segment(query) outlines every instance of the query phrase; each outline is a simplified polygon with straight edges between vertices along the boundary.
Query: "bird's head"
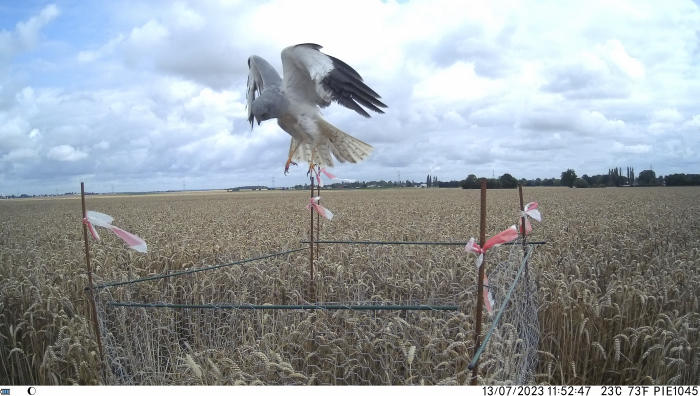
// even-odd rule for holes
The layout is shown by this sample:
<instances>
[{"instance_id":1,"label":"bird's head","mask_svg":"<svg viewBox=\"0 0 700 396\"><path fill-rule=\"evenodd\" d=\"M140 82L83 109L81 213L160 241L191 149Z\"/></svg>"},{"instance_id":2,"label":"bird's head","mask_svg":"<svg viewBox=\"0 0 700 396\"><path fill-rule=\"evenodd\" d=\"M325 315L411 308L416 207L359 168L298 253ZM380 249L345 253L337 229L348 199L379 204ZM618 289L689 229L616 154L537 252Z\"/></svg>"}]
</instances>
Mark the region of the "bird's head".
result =
<instances>
[{"instance_id":1,"label":"bird's head","mask_svg":"<svg viewBox=\"0 0 700 396\"><path fill-rule=\"evenodd\" d=\"M262 121L277 118L287 110L288 104L286 97L277 90L266 89L257 99L256 97L251 106L251 110L254 117L259 126Z\"/></svg>"}]
</instances>

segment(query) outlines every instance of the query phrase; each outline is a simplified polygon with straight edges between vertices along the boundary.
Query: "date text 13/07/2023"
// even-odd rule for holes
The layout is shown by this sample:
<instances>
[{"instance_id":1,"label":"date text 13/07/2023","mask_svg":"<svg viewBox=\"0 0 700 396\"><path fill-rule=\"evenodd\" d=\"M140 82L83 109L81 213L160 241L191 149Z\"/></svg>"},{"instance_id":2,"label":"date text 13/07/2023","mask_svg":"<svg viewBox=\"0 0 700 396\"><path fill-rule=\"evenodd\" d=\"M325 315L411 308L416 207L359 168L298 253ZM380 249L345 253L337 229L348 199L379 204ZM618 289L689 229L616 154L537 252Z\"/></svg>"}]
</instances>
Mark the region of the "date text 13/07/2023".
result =
<instances>
[{"instance_id":1,"label":"date text 13/07/2023","mask_svg":"<svg viewBox=\"0 0 700 396\"><path fill-rule=\"evenodd\" d=\"M700 391L698 386L545 386L541 385L539 386L483 386L483 396L700 396Z\"/></svg>"}]
</instances>

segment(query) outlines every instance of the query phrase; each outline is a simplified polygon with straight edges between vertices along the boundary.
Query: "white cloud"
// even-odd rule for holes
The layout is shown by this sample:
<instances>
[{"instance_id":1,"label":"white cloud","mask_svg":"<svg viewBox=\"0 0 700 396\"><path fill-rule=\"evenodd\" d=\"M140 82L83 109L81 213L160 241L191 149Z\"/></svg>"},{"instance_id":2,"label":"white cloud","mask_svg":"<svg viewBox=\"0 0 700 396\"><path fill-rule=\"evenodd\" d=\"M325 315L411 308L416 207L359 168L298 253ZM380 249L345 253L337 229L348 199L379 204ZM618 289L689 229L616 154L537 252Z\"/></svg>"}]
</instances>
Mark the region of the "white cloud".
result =
<instances>
[{"instance_id":1,"label":"white cloud","mask_svg":"<svg viewBox=\"0 0 700 396\"><path fill-rule=\"evenodd\" d=\"M452 110L447 112L443 115L443 120L458 127L463 127L467 126L467 123L462 116L458 113Z\"/></svg>"},{"instance_id":2,"label":"white cloud","mask_svg":"<svg viewBox=\"0 0 700 396\"><path fill-rule=\"evenodd\" d=\"M565 133L590 136L608 136L615 133L622 133L626 128L624 121L620 120L610 119L598 111L584 110L563 106L559 109L550 107L533 109L524 113L517 125L518 128L522 128L537 131Z\"/></svg>"},{"instance_id":3,"label":"white cloud","mask_svg":"<svg viewBox=\"0 0 700 396\"><path fill-rule=\"evenodd\" d=\"M558 93L573 99L586 98L626 98L633 92L639 79L643 78L645 74L644 67L640 61L629 56L618 39L608 40L605 45L593 45L590 50L585 50L561 60L548 61L550 64L545 71L548 80L543 86L544 91Z\"/></svg>"},{"instance_id":4,"label":"white cloud","mask_svg":"<svg viewBox=\"0 0 700 396\"><path fill-rule=\"evenodd\" d=\"M3 162L14 162L34 159L38 158L38 154L35 150L25 148L21 149L13 150L3 156L2 159Z\"/></svg>"},{"instance_id":5,"label":"white cloud","mask_svg":"<svg viewBox=\"0 0 700 396\"><path fill-rule=\"evenodd\" d=\"M696 115L694 115L691 120L686 121L683 125L684 127L691 128L700 128L700 114Z\"/></svg>"},{"instance_id":6,"label":"white cloud","mask_svg":"<svg viewBox=\"0 0 700 396\"><path fill-rule=\"evenodd\" d=\"M70 145L60 145L50 149L47 154L47 158L58 161L75 161L83 159L87 157L87 154L83 152L76 149Z\"/></svg>"},{"instance_id":7,"label":"white cloud","mask_svg":"<svg viewBox=\"0 0 700 396\"><path fill-rule=\"evenodd\" d=\"M125 40L125 55L127 63L134 65L144 59L151 59L157 54L159 49L163 46L170 33L167 27L157 20L150 20L142 26L133 28L128 36Z\"/></svg>"},{"instance_id":8,"label":"white cloud","mask_svg":"<svg viewBox=\"0 0 700 396\"><path fill-rule=\"evenodd\" d=\"M642 78L645 74L643 65L640 61L629 56L620 41L616 39L612 39L607 42L605 46L599 47L597 48L600 54L605 57L609 57L620 69L622 71L633 78Z\"/></svg>"},{"instance_id":9,"label":"white cloud","mask_svg":"<svg viewBox=\"0 0 700 396\"><path fill-rule=\"evenodd\" d=\"M0 56L11 57L19 53L31 50L37 46L40 36L41 29L60 15L60 10L56 5L52 4L47 6L37 15L32 17L25 21L18 21L14 31L10 32L4 30L0 31Z\"/></svg>"},{"instance_id":10,"label":"white cloud","mask_svg":"<svg viewBox=\"0 0 700 396\"><path fill-rule=\"evenodd\" d=\"M170 11L175 25L184 29L193 30L199 30L206 26L206 18L185 4L178 1L177 3L173 4Z\"/></svg>"},{"instance_id":11,"label":"white cloud","mask_svg":"<svg viewBox=\"0 0 700 396\"><path fill-rule=\"evenodd\" d=\"M96 50L90 50L80 51L77 57L80 62L91 62L102 58L111 55L124 40L124 35L120 34Z\"/></svg>"},{"instance_id":12,"label":"white cloud","mask_svg":"<svg viewBox=\"0 0 700 396\"><path fill-rule=\"evenodd\" d=\"M659 110L654 110L652 114L651 121L653 123L667 123L674 124L679 122L683 120L683 116L681 114L677 109L663 109Z\"/></svg>"},{"instance_id":13,"label":"white cloud","mask_svg":"<svg viewBox=\"0 0 700 396\"><path fill-rule=\"evenodd\" d=\"M665 133L674 131L679 123L683 121L684 117L677 109L662 109L660 110L654 110L652 114L650 123L648 127L649 132L655 135L660 135Z\"/></svg>"},{"instance_id":14,"label":"white cloud","mask_svg":"<svg viewBox=\"0 0 700 396\"><path fill-rule=\"evenodd\" d=\"M643 154L648 153L652 150L652 146L647 144L639 144L627 146L615 141L613 148L613 150L617 152L637 154Z\"/></svg>"},{"instance_id":15,"label":"white cloud","mask_svg":"<svg viewBox=\"0 0 700 396\"><path fill-rule=\"evenodd\" d=\"M501 82L477 76L474 70L474 65L469 63L458 61L449 67L441 70L429 69L424 69L417 72L421 80L414 88L414 98L419 99L429 99L446 102L451 102L463 100L472 101L477 100L486 96L492 94L501 89Z\"/></svg>"}]
</instances>

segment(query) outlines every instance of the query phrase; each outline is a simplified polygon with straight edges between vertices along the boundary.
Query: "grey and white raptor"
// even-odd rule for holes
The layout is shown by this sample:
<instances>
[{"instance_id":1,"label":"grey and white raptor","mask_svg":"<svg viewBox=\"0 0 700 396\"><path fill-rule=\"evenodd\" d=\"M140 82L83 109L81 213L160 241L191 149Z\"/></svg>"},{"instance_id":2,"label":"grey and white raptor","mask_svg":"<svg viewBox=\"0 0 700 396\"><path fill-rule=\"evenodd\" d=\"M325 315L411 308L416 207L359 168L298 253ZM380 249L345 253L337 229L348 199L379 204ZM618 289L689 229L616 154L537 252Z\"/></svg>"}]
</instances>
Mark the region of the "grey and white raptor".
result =
<instances>
[{"instance_id":1,"label":"grey and white raptor","mask_svg":"<svg viewBox=\"0 0 700 396\"><path fill-rule=\"evenodd\" d=\"M263 121L276 118L279 126L292 136L289 152L289 157L285 166L285 175L293 161L308 162L310 172L314 165L325 167L334 167L333 156L340 162L357 163L367 158L373 152L373 147L366 143L355 138L335 127L324 119L318 107L325 108L335 101L365 117L371 117L363 107L378 113L384 113L381 109L388 107L378 99L382 98L364 83L362 77L351 67L341 60L320 52L321 45L307 43L288 47L282 51L283 78L265 59L255 55L250 56L248 60L249 69L247 99L248 120L253 128L254 120L259 124Z\"/></svg>"}]
</instances>

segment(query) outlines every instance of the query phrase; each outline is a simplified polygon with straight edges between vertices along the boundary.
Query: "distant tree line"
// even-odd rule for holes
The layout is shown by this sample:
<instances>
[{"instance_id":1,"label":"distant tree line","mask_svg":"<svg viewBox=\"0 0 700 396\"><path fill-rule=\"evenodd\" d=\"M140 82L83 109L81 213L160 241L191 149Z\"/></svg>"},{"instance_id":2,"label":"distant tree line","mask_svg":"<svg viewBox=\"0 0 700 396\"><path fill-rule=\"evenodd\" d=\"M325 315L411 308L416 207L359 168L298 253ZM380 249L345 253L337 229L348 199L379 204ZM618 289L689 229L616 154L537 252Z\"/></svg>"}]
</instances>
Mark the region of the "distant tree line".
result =
<instances>
[{"instance_id":1,"label":"distant tree line","mask_svg":"<svg viewBox=\"0 0 700 396\"><path fill-rule=\"evenodd\" d=\"M647 171L642 171L639 178L635 178L634 168L628 166L624 174L621 167L619 168L613 168L609 169L607 174L589 176L584 174L581 178L577 178L573 169L569 169L562 174L562 185L570 187L584 188L591 187L617 187L629 185L642 185L642 182L635 184L638 179L642 179L645 186L647 182L647 178L651 176ZM566 180L563 178L566 174Z\"/></svg>"},{"instance_id":2,"label":"distant tree line","mask_svg":"<svg viewBox=\"0 0 700 396\"><path fill-rule=\"evenodd\" d=\"M67 192L62 194L36 194L34 195L24 194L14 195L16 194L8 195L4 195L0 194L0 199L9 199L28 198L45 197L68 196L79 195L78 193L72 192ZM85 192L85 195L99 195L99 193Z\"/></svg>"},{"instance_id":3,"label":"distant tree line","mask_svg":"<svg viewBox=\"0 0 700 396\"><path fill-rule=\"evenodd\" d=\"M653 170L642 170L637 177L633 167L628 167L624 170L620 167L609 169L607 174L589 176L585 174L579 178L573 169L568 169L562 173L560 179L551 178L539 179L524 179L517 180L507 172L498 178L487 178L487 189L514 188L520 183L524 186L562 186L582 188L595 187L647 186L700 186L700 174L673 174L666 176L657 176ZM480 189L481 179L471 173L466 179L460 182L460 186L464 189Z\"/></svg>"},{"instance_id":4,"label":"distant tree line","mask_svg":"<svg viewBox=\"0 0 700 396\"><path fill-rule=\"evenodd\" d=\"M674 174L670 175L667 175L664 179L667 186L700 186L700 174Z\"/></svg>"},{"instance_id":5,"label":"distant tree line","mask_svg":"<svg viewBox=\"0 0 700 396\"><path fill-rule=\"evenodd\" d=\"M408 180L402 183L393 181L387 181L381 180L379 181L367 181L369 182L361 181L350 182L334 183L330 184L324 183L325 188L332 188L336 189L343 188L388 188L399 187L406 184L403 183L413 183ZM310 186L307 182L306 184L302 185L295 185L293 189L302 190L308 190Z\"/></svg>"},{"instance_id":6,"label":"distant tree line","mask_svg":"<svg viewBox=\"0 0 700 396\"><path fill-rule=\"evenodd\" d=\"M245 186L229 188L226 190L231 191L250 190L255 190L270 189L266 186L260 185L247 185Z\"/></svg>"},{"instance_id":7,"label":"distant tree line","mask_svg":"<svg viewBox=\"0 0 700 396\"><path fill-rule=\"evenodd\" d=\"M545 186L557 187L562 186L582 188L597 187L644 186L700 186L700 175L694 174L673 174L665 177L656 175L653 170L642 170L637 177L633 167L622 168L609 168L607 174L589 176L585 174L579 178L573 169L568 169L562 173L560 178L517 179L508 172L497 178L487 178L487 189L505 189L516 188L519 183L526 187ZM450 188L479 189L481 185L481 178L473 174L469 174L465 180L439 181L436 176L428 175L424 183L408 180L396 182L383 180L366 182L362 181L327 184L325 188L383 188L406 187ZM295 186L294 189L309 189L309 184Z\"/></svg>"},{"instance_id":8,"label":"distant tree line","mask_svg":"<svg viewBox=\"0 0 700 396\"><path fill-rule=\"evenodd\" d=\"M635 178L634 168L628 167L624 175L621 168L615 168L609 169L608 174L589 176L585 174L578 179L574 170L570 169L562 173L561 185L580 188L596 187L647 186L700 186L700 175L696 174L673 174L665 176L657 176L654 171L650 169L641 171Z\"/></svg>"},{"instance_id":9,"label":"distant tree line","mask_svg":"<svg viewBox=\"0 0 700 396\"><path fill-rule=\"evenodd\" d=\"M523 178L518 180L509 173L506 173L498 178L487 178L487 189L505 189L516 188L519 183L525 186L561 186L561 179L549 178L542 179L540 178L529 180ZM481 178L479 178L473 174L469 174L466 179L460 182L459 186L464 189L479 189L481 186Z\"/></svg>"}]
</instances>

